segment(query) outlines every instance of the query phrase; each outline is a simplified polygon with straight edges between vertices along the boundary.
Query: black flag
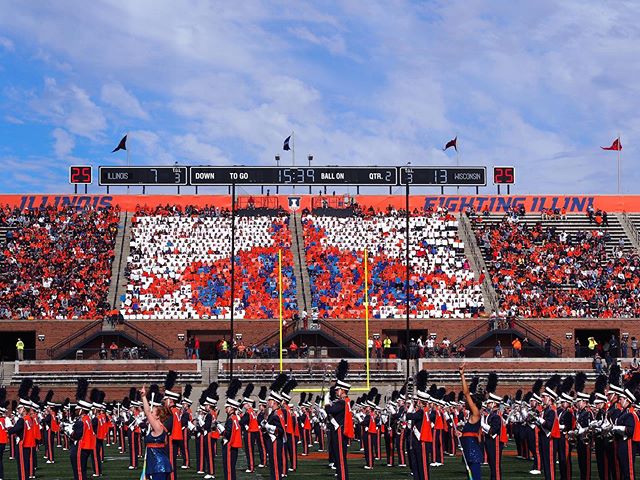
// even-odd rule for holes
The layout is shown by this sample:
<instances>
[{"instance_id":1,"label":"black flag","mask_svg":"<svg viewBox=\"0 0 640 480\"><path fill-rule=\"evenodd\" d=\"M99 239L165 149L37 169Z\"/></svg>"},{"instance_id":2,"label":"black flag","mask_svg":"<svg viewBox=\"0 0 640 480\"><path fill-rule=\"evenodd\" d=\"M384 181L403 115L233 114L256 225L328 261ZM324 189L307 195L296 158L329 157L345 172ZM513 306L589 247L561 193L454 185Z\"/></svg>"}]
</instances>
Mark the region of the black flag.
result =
<instances>
[{"instance_id":1,"label":"black flag","mask_svg":"<svg viewBox=\"0 0 640 480\"><path fill-rule=\"evenodd\" d=\"M284 140L283 149L283 150L288 151L290 150L289 142L291 138L291 135Z\"/></svg>"},{"instance_id":2,"label":"black flag","mask_svg":"<svg viewBox=\"0 0 640 480\"><path fill-rule=\"evenodd\" d=\"M121 140L118 145L112 152L113 153L119 150L127 150L126 146L127 136L126 134Z\"/></svg>"},{"instance_id":3,"label":"black flag","mask_svg":"<svg viewBox=\"0 0 640 480\"><path fill-rule=\"evenodd\" d=\"M448 148L453 147L456 151L457 153L457 135L454 139L447 142L444 148L443 147L443 151L446 151Z\"/></svg>"}]
</instances>

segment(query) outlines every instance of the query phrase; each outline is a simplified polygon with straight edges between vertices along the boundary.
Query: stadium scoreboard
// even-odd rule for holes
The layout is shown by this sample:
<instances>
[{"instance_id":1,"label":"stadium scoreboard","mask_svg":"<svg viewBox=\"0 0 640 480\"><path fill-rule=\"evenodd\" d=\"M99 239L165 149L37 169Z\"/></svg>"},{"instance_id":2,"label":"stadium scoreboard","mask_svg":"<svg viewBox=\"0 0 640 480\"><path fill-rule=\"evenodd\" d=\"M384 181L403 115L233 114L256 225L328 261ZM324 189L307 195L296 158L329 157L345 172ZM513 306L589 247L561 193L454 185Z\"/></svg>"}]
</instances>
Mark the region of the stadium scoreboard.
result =
<instances>
[{"instance_id":1,"label":"stadium scoreboard","mask_svg":"<svg viewBox=\"0 0 640 480\"><path fill-rule=\"evenodd\" d=\"M75 185L82 184L87 185L93 182L92 172L93 174L92 166L88 165L73 165L69 167L69 183Z\"/></svg>"},{"instance_id":2,"label":"stadium scoreboard","mask_svg":"<svg viewBox=\"0 0 640 480\"><path fill-rule=\"evenodd\" d=\"M388 186L397 184L397 171L395 167L225 167L191 166L190 171L190 185L227 185L231 184L242 185L372 185Z\"/></svg>"},{"instance_id":3,"label":"stadium scoreboard","mask_svg":"<svg viewBox=\"0 0 640 480\"><path fill-rule=\"evenodd\" d=\"M470 187L487 186L487 167L448 166L438 167L396 167L358 166L350 167L328 166L301 167L239 166L100 166L99 171L99 186L207 186L250 185L266 186L271 185L312 186L316 185L393 186L403 185L424 186L461 186ZM77 178L83 178L80 171ZM70 179L74 178L70 171Z\"/></svg>"},{"instance_id":4,"label":"stadium scoreboard","mask_svg":"<svg viewBox=\"0 0 640 480\"><path fill-rule=\"evenodd\" d=\"M499 185L503 184L510 185L515 183L515 168L512 166L493 166L493 182L495 185Z\"/></svg>"},{"instance_id":5,"label":"stadium scoreboard","mask_svg":"<svg viewBox=\"0 0 640 480\"><path fill-rule=\"evenodd\" d=\"M180 186L188 185L188 167L184 166L160 166L148 167L116 166L101 166L99 169L99 185L104 186Z\"/></svg>"},{"instance_id":6,"label":"stadium scoreboard","mask_svg":"<svg viewBox=\"0 0 640 480\"><path fill-rule=\"evenodd\" d=\"M459 167L400 167L400 184L404 185L408 184L418 186L462 186L473 187L486 186L487 182L486 173L486 167Z\"/></svg>"}]
</instances>

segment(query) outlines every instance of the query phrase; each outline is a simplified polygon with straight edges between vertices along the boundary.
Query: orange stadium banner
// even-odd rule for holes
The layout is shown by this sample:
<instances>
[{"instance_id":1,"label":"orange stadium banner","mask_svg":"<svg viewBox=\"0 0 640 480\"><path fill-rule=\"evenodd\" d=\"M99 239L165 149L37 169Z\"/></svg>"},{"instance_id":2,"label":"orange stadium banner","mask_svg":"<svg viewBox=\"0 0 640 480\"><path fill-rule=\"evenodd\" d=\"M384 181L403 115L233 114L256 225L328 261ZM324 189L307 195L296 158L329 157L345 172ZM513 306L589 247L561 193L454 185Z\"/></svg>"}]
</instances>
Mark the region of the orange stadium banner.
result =
<instances>
[{"instance_id":1,"label":"orange stadium banner","mask_svg":"<svg viewBox=\"0 0 640 480\"><path fill-rule=\"evenodd\" d=\"M461 212L471 205L479 212L486 209L492 213L501 213L512 207L524 206L527 212L540 212L545 209L565 209L568 214L586 213L589 206L611 212L640 212L640 195L619 196L615 195L512 195L508 196L484 195L411 195L410 200L410 209L421 209L445 207L451 212ZM80 195L55 194L32 194L27 195L0 195L0 204L23 209L36 209L47 206L59 208L73 207L78 208L118 206L124 211L135 211L138 207L163 205L194 206L213 206L223 209L231 209L231 199L229 195ZM282 195L270 196L256 195L241 197L239 204L241 208L252 202L256 205L278 206L291 211L308 208L325 203L338 208L345 207L355 200L364 210L372 207L377 210L384 210L390 206L396 209L404 209L405 197L401 195L382 195L378 196L366 195L351 196L347 195L326 196L294 195Z\"/></svg>"}]
</instances>

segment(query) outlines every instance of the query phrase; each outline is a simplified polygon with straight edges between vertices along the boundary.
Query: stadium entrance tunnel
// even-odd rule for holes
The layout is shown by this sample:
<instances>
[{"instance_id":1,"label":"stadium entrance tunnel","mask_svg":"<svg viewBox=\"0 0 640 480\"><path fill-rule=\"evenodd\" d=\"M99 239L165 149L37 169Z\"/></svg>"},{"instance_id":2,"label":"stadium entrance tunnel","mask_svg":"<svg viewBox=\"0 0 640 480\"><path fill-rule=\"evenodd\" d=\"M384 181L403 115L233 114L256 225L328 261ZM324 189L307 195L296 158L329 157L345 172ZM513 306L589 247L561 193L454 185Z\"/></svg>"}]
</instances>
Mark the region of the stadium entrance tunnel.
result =
<instances>
[{"instance_id":1,"label":"stadium entrance tunnel","mask_svg":"<svg viewBox=\"0 0 640 480\"><path fill-rule=\"evenodd\" d=\"M528 338L522 332L512 329L496 330L489 331L465 345L466 350L465 356L470 358L479 357L494 357L509 358L521 356L522 357L551 357L558 356L544 348L545 346L530 338ZM518 338L522 347L518 355L514 350L513 343L516 338Z\"/></svg>"},{"instance_id":2,"label":"stadium entrance tunnel","mask_svg":"<svg viewBox=\"0 0 640 480\"><path fill-rule=\"evenodd\" d=\"M16 344L19 337L24 344L24 360L30 360L35 359L36 339L36 332L32 330L30 331L3 332L0 336L0 359L3 361L15 361L17 358L17 353Z\"/></svg>"},{"instance_id":3,"label":"stadium entrance tunnel","mask_svg":"<svg viewBox=\"0 0 640 480\"><path fill-rule=\"evenodd\" d=\"M199 358L205 360L217 360L224 357L222 350L222 341L224 340L230 343L231 335L230 329L217 329L213 330L189 330L185 339L185 346L183 354L187 359L187 350L186 343L189 338L198 339L200 348L198 354ZM181 357L179 351L177 357Z\"/></svg>"},{"instance_id":4,"label":"stadium entrance tunnel","mask_svg":"<svg viewBox=\"0 0 640 480\"><path fill-rule=\"evenodd\" d=\"M112 331L108 332L99 332L89 337L74 345L62 350L55 355L55 359L67 359L71 360L76 359L92 360L109 359L144 359L167 358L170 356L164 351L160 351L157 345L151 344L147 344L123 332L117 331ZM118 348L111 348L114 346Z\"/></svg>"},{"instance_id":5,"label":"stadium entrance tunnel","mask_svg":"<svg viewBox=\"0 0 640 480\"><path fill-rule=\"evenodd\" d=\"M608 352L614 358L620 356L621 333L619 329L576 329L574 333L575 353L575 357L593 357L597 351L604 358ZM629 336L628 340L630 344L631 337ZM631 349L629 347L629 355ZM613 336L613 343L611 340Z\"/></svg>"}]
</instances>

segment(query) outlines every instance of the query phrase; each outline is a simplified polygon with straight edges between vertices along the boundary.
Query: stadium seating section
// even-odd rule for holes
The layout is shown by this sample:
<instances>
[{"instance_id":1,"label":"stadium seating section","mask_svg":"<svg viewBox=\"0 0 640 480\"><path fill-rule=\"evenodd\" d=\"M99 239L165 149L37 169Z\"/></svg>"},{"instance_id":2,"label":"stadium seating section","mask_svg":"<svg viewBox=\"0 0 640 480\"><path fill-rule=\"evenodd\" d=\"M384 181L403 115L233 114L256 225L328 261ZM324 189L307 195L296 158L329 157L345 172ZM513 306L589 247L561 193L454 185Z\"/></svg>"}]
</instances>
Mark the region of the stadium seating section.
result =
<instances>
[{"instance_id":1,"label":"stadium seating section","mask_svg":"<svg viewBox=\"0 0 640 480\"><path fill-rule=\"evenodd\" d=\"M193 208L162 207L152 210L139 210L133 219L131 251L126 272L129 280L121 311L126 319L145 319L230 318L231 278L231 218L228 213L206 208L200 209ZM278 250L282 249L284 314L288 319L297 308L295 297L296 282L293 273L290 236L287 217L255 216L241 216L236 218L236 299L234 303L234 318L276 318L278 314Z\"/></svg>"},{"instance_id":2,"label":"stadium seating section","mask_svg":"<svg viewBox=\"0 0 640 480\"><path fill-rule=\"evenodd\" d=\"M640 316L640 260L636 252L631 248L617 219L596 210L591 216L565 216L561 214L527 215L510 211L507 215L489 215L476 217L474 222L478 243L483 253L503 311L522 317L582 317L627 318Z\"/></svg>"},{"instance_id":3,"label":"stadium seating section","mask_svg":"<svg viewBox=\"0 0 640 480\"><path fill-rule=\"evenodd\" d=\"M27 211L0 207L0 223L6 231L6 239L0 250L0 318L25 319L31 318L54 319L100 318L108 307L106 301L111 273L111 265L118 225L119 211L115 209L95 210L56 209L52 208Z\"/></svg>"},{"instance_id":4,"label":"stadium seating section","mask_svg":"<svg viewBox=\"0 0 640 480\"><path fill-rule=\"evenodd\" d=\"M391 211L386 213L360 215L345 217L306 214L303 219L306 258L310 276L313 307L317 308L320 318L362 318L364 314L364 250L368 251L371 313L373 318L399 318L406 315L405 279L406 275L405 250L405 215ZM455 318L476 316L484 310L481 289L464 256L464 245L457 236L457 219L444 211L411 215L410 222L412 235L410 249L410 316L417 318Z\"/></svg>"}]
</instances>

